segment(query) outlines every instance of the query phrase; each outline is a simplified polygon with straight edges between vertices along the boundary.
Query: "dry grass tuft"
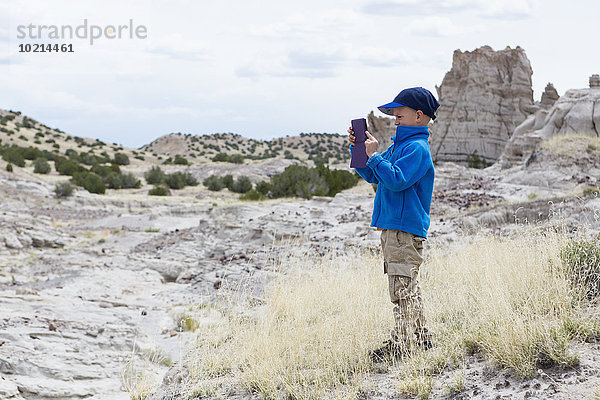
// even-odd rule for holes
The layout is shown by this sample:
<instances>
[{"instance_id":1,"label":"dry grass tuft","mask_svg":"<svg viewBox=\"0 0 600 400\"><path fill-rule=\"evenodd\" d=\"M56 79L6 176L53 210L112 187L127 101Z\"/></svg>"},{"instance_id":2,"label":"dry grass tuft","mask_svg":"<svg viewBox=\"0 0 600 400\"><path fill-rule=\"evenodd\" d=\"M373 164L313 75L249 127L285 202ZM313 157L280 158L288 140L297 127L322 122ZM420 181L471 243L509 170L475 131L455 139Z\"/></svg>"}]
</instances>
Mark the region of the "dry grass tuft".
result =
<instances>
[{"instance_id":1,"label":"dry grass tuft","mask_svg":"<svg viewBox=\"0 0 600 400\"><path fill-rule=\"evenodd\" d=\"M345 255L329 255L319 258L290 254L280 257L282 272L267 290L263 304L254 310L238 291L221 310L222 317L197 327L198 341L189 358L189 394L196 396L224 395L232 387L242 387L267 399L286 397L292 399L355 398L363 396L370 384L368 377L376 368L366 354L388 337L392 323L392 313L380 255L350 253ZM387 366L397 377L398 389L419 398L428 398L434 389L436 375L445 370L457 370L449 387L450 392L460 392L466 385L463 369L466 355L476 352L486 356L492 363L509 368L517 375L527 377L535 375L537 369L549 366L571 366L578 363L577 356L569 351L570 341L598 335L600 331L597 315L590 315L589 308L569 282L560 258L560 251L569 240L565 234L524 232L512 238L477 236L447 247L433 244L422 270L421 282L429 327L434 334L435 348L426 352L416 352L394 366Z\"/></svg>"},{"instance_id":2,"label":"dry grass tuft","mask_svg":"<svg viewBox=\"0 0 600 400\"><path fill-rule=\"evenodd\" d=\"M586 154L590 156L600 156L600 138L596 137L579 134L575 135L558 135L550 137L542 142L541 147L554 155L568 158L577 159Z\"/></svg>"}]
</instances>

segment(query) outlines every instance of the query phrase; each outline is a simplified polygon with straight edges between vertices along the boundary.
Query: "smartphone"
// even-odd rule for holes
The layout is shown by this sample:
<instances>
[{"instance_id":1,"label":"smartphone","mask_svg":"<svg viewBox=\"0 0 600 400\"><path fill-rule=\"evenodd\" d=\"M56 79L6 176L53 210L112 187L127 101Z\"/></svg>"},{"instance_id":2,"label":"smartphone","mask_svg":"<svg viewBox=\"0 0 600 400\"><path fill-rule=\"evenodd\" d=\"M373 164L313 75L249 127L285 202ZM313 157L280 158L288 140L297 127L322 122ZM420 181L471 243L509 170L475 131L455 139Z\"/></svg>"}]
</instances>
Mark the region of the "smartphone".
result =
<instances>
[{"instance_id":1,"label":"smartphone","mask_svg":"<svg viewBox=\"0 0 600 400\"><path fill-rule=\"evenodd\" d=\"M355 119L351 121L351 126L353 130L356 141L353 149L351 161L350 166L352 168L365 168L368 158L366 153L365 142L367 138L365 133L367 129L366 118L361 118L359 119Z\"/></svg>"}]
</instances>

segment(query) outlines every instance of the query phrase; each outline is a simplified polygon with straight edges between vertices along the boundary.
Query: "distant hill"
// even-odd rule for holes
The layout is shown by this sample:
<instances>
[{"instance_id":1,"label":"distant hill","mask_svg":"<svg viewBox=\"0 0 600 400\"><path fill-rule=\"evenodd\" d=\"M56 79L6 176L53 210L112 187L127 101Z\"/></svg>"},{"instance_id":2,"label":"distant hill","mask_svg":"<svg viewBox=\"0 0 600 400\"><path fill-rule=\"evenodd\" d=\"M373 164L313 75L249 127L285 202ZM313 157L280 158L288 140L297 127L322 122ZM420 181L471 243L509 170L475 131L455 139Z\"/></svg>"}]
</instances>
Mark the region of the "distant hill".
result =
<instances>
[{"instance_id":1,"label":"distant hill","mask_svg":"<svg viewBox=\"0 0 600 400\"><path fill-rule=\"evenodd\" d=\"M164 135L138 149L129 148L115 143L109 144L98 139L84 138L68 134L59 129L52 128L24 115L20 111L0 110L0 145L9 146L32 147L63 155L70 149L86 154L102 156L113 158L115 153L125 153L131 161L132 166L136 166L173 163L176 156L184 157L190 164L202 164L212 161L217 154L223 153L229 156L239 154L246 160L257 160L283 158L305 160L332 164L345 163L349 160L347 137L336 133L307 133L268 140L256 140L232 133L218 133L207 135L198 135L175 133Z\"/></svg>"},{"instance_id":2,"label":"distant hill","mask_svg":"<svg viewBox=\"0 0 600 400\"><path fill-rule=\"evenodd\" d=\"M332 134L324 133L303 133L299 135L282 137L270 140L258 140L244 137L238 134L230 133L218 133L202 136L178 133L173 133L160 137L149 144L140 148L157 156L173 157L179 155L191 160L206 161L212 160L217 154L222 153L229 155L240 154L246 159L286 158L290 159L295 158L301 160L312 160L316 162L335 163L344 162L349 159L347 144L347 137L336 133Z\"/></svg>"},{"instance_id":3,"label":"distant hill","mask_svg":"<svg viewBox=\"0 0 600 400\"><path fill-rule=\"evenodd\" d=\"M159 164L161 159L143 150L136 150L114 143L110 144L97 139L85 138L67 134L60 129L52 128L24 115L20 111L0 110L0 145L7 146L15 145L21 147L31 147L57 154L65 155L68 150L75 151L84 157L95 155L113 159L116 153L122 153L128 156L132 166L140 166L144 164Z\"/></svg>"}]
</instances>

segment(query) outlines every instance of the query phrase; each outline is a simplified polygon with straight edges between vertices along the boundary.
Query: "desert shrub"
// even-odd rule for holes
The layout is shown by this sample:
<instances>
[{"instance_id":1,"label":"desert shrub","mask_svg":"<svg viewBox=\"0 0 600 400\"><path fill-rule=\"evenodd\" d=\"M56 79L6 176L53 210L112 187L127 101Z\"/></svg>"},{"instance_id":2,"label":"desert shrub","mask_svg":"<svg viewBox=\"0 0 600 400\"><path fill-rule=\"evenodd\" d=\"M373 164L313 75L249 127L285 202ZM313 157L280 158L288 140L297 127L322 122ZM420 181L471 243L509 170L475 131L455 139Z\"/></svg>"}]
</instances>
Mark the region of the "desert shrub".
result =
<instances>
[{"instance_id":1,"label":"desert shrub","mask_svg":"<svg viewBox=\"0 0 600 400\"><path fill-rule=\"evenodd\" d=\"M319 173L325 180L328 187L328 191L327 195L332 197L343 190L353 187L359 182L359 178L356 174L343 170L330 170L328 166L319 163L316 168Z\"/></svg>"},{"instance_id":2,"label":"desert shrub","mask_svg":"<svg viewBox=\"0 0 600 400\"><path fill-rule=\"evenodd\" d=\"M231 174L227 174L221 177L221 179L223 184L227 189L232 190L234 182L233 176Z\"/></svg>"},{"instance_id":3,"label":"desert shrub","mask_svg":"<svg viewBox=\"0 0 600 400\"><path fill-rule=\"evenodd\" d=\"M229 157L229 161L230 163L239 164L243 164L244 162L244 156L241 154L234 154L230 156Z\"/></svg>"},{"instance_id":4,"label":"desert shrub","mask_svg":"<svg viewBox=\"0 0 600 400\"><path fill-rule=\"evenodd\" d=\"M325 196L328 191L327 184L324 178L319 175L317 169L304 166L297 164L291 164L282 173L275 175L271 178L271 197L275 198L284 197L292 197L296 196L308 199L315 195Z\"/></svg>"},{"instance_id":5,"label":"desert shrub","mask_svg":"<svg viewBox=\"0 0 600 400\"><path fill-rule=\"evenodd\" d=\"M600 294L600 242L596 241L580 240L570 242L562 249L560 254L562 262L566 267L566 271L569 279L574 289L581 291L583 295L589 299L597 298Z\"/></svg>"},{"instance_id":6,"label":"desert shrub","mask_svg":"<svg viewBox=\"0 0 600 400\"><path fill-rule=\"evenodd\" d=\"M229 155L225 153L222 152L218 152L212 159L212 161L219 162L225 162L229 161Z\"/></svg>"},{"instance_id":7,"label":"desert shrub","mask_svg":"<svg viewBox=\"0 0 600 400\"><path fill-rule=\"evenodd\" d=\"M165 182L169 188L174 189L180 189L184 187L185 187L186 180L182 173L178 172L171 174L167 174L165 177Z\"/></svg>"},{"instance_id":8,"label":"desert shrub","mask_svg":"<svg viewBox=\"0 0 600 400\"><path fill-rule=\"evenodd\" d=\"M85 168L75 162L70 160L63 157L55 158L55 169L59 174L64 175L68 175L73 176L77 172L81 172L85 171Z\"/></svg>"},{"instance_id":9,"label":"desert shrub","mask_svg":"<svg viewBox=\"0 0 600 400\"><path fill-rule=\"evenodd\" d=\"M64 182L59 182L55 185L54 192L55 196L58 198L65 198L70 196L73 194L75 187L68 181L62 181Z\"/></svg>"},{"instance_id":10,"label":"desert shrub","mask_svg":"<svg viewBox=\"0 0 600 400\"><path fill-rule=\"evenodd\" d=\"M114 173L110 173L104 176L101 176L101 178L106 187L112 189L122 189L121 174Z\"/></svg>"},{"instance_id":11,"label":"desert shrub","mask_svg":"<svg viewBox=\"0 0 600 400\"><path fill-rule=\"evenodd\" d=\"M151 184L156 185L164 182L165 178L165 175L161 168L157 166L154 166L148 171L144 174L144 177L148 184Z\"/></svg>"},{"instance_id":12,"label":"desert shrub","mask_svg":"<svg viewBox=\"0 0 600 400\"><path fill-rule=\"evenodd\" d=\"M165 196L169 195L169 192L167 188L163 186L154 186L153 188L149 190L149 195L158 196Z\"/></svg>"},{"instance_id":13,"label":"desert shrub","mask_svg":"<svg viewBox=\"0 0 600 400\"><path fill-rule=\"evenodd\" d=\"M124 153L115 153L113 162L116 164L121 165L128 165L130 162L128 156Z\"/></svg>"},{"instance_id":14,"label":"desert shrub","mask_svg":"<svg viewBox=\"0 0 600 400\"><path fill-rule=\"evenodd\" d=\"M180 155L176 155L174 160L173 163L177 165L188 165L189 163L187 159Z\"/></svg>"},{"instance_id":15,"label":"desert shrub","mask_svg":"<svg viewBox=\"0 0 600 400\"><path fill-rule=\"evenodd\" d=\"M9 172L13 172L13 165L10 163L9 162L6 166L6 171Z\"/></svg>"},{"instance_id":16,"label":"desert shrub","mask_svg":"<svg viewBox=\"0 0 600 400\"><path fill-rule=\"evenodd\" d=\"M236 193L245 193L252 189L252 183L250 179L246 176L239 176L234 182L232 186L231 190Z\"/></svg>"},{"instance_id":17,"label":"desert shrub","mask_svg":"<svg viewBox=\"0 0 600 400\"><path fill-rule=\"evenodd\" d=\"M265 195L267 195L271 189L271 185L270 182L264 180L259 182L255 185L255 190Z\"/></svg>"},{"instance_id":18,"label":"desert shrub","mask_svg":"<svg viewBox=\"0 0 600 400\"><path fill-rule=\"evenodd\" d=\"M48 174L49 173L51 169L50 165L46 159L44 158L36 158L34 162L34 173L44 174Z\"/></svg>"},{"instance_id":19,"label":"desert shrub","mask_svg":"<svg viewBox=\"0 0 600 400\"><path fill-rule=\"evenodd\" d=\"M210 176L204 179L203 181L203 185L208 188L208 190L214 191L218 191L222 190L225 186L222 181L223 180L219 177L214 175L210 175Z\"/></svg>"},{"instance_id":20,"label":"desert shrub","mask_svg":"<svg viewBox=\"0 0 600 400\"><path fill-rule=\"evenodd\" d=\"M97 194L105 194L106 187L100 176L88 171L82 171L80 172L74 172L72 180L77 186L81 186L89 192Z\"/></svg>"},{"instance_id":21,"label":"desert shrub","mask_svg":"<svg viewBox=\"0 0 600 400\"><path fill-rule=\"evenodd\" d=\"M241 194L239 198L240 200L249 201L255 201L262 200L266 199L266 195L254 189L251 189L245 193Z\"/></svg>"},{"instance_id":22,"label":"desert shrub","mask_svg":"<svg viewBox=\"0 0 600 400\"><path fill-rule=\"evenodd\" d=\"M40 149L33 147L30 146L26 148L22 148L20 151L24 158L28 160L36 160L34 159L43 157L43 153Z\"/></svg>"},{"instance_id":23,"label":"desert shrub","mask_svg":"<svg viewBox=\"0 0 600 400\"><path fill-rule=\"evenodd\" d=\"M199 182L191 173L187 172L183 173L183 178L184 176L186 186L196 186L200 183Z\"/></svg>"},{"instance_id":24,"label":"desert shrub","mask_svg":"<svg viewBox=\"0 0 600 400\"><path fill-rule=\"evenodd\" d=\"M294 157L292 153L291 153L289 149L288 151L287 148L284 152L284 158L287 159L294 159Z\"/></svg>"},{"instance_id":25,"label":"desert shrub","mask_svg":"<svg viewBox=\"0 0 600 400\"><path fill-rule=\"evenodd\" d=\"M477 150L475 150L469 155L468 155L466 159L468 167L471 168L482 169L487 167L488 165L484 158L481 157L477 154Z\"/></svg>"},{"instance_id":26,"label":"desert shrub","mask_svg":"<svg viewBox=\"0 0 600 400\"><path fill-rule=\"evenodd\" d=\"M22 153L20 148L16 147L7 147L2 150L2 157L6 162L11 163L20 167L25 167L25 160Z\"/></svg>"}]
</instances>

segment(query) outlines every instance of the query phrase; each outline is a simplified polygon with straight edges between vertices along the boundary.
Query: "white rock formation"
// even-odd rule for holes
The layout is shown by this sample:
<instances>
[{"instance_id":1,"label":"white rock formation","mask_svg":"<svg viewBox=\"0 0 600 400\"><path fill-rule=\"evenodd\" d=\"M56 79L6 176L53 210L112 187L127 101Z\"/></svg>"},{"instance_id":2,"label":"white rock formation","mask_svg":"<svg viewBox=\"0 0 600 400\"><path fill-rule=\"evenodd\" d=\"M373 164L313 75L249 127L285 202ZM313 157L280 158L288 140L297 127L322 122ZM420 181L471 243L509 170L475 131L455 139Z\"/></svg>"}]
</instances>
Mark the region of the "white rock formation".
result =
<instances>
[{"instance_id":1,"label":"white rock formation","mask_svg":"<svg viewBox=\"0 0 600 400\"><path fill-rule=\"evenodd\" d=\"M520 125L516 128L501 158L500 164L505 167L528 159L541 141L556 135L563 135L576 134L596 137L600 136L600 86L595 86L597 82L600 85L600 78L594 74L590 79L590 89L572 89L567 91L548 111L542 107L534 114L530 116Z\"/></svg>"},{"instance_id":2,"label":"white rock formation","mask_svg":"<svg viewBox=\"0 0 600 400\"><path fill-rule=\"evenodd\" d=\"M445 76L440 87L437 87L440 104L436 121L433 125L431 141L432 155L435 161L451 161L464 164L474 156L488 164L495 162L502 153L514 129L533 111L532 70L524 50L519 47L495 51L487 45L470 52L454 51L452 68Z\"/></svg>"}]
</instances>

